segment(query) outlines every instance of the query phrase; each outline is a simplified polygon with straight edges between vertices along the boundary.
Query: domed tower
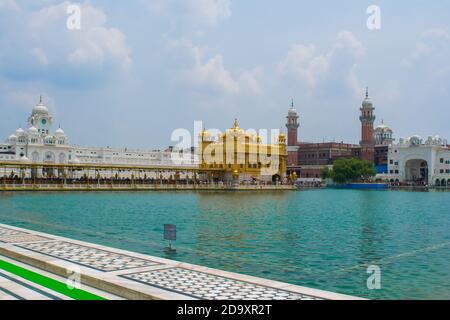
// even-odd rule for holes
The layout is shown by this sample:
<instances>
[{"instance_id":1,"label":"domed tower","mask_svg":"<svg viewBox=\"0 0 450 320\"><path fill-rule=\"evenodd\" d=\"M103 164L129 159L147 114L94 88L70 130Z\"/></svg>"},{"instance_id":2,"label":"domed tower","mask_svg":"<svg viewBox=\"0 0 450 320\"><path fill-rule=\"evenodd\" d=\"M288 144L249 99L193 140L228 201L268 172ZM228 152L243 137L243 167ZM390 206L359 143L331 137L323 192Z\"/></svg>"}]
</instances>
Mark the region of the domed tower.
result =
<instances>
[{"instance_id":1,"label":"domed tower","mask_svg":"<svg viewBox=\"0 0 450 320\"><path fill-rule=\"evenodd\" d=\"M42 95L40 97L39 103L33 108L32 113L28 120L28 127L35 127L38 131L41 136L49 135L53 120L49 113L47 106L43 103Z\"/></svg>"},{"instance_id":2,"label":"domed tower","mask_svg":"<svg viewBox=\"0 0 450 320\"><path fill-rule=\"evenodd\" d=\"M299 117L295 108L294 107L294 103L292 99L291 106L291 107L288 112L287 121L286 125L288 132L288 146L297 146L298 142L297 140L298 138L298 131L299 125L298 121Z\"/></svg>"},{"instance_id":3,"label":"domed tower","mask_svg":"<svg viewBox=\"0 0 450 320\"><path fill-rule=\"evenodd\" d=\"M361 139L360 143L361 149L361 159L369 161L374 164L374 150L375 144L374 133L374 129L373 125L375 120L374 109L373 104L369 97L368 88L366 88L366 94L365 98L362 103L362 107L360 108L361 114L360 118L361 124Z\"/></svg>"},{"instance_id":4,"label":"domed tower","mask_svg":"<svg viewBox=\"0 0 450 320\"><path fill-rule=\"evenodd\" d=\"M66 143L66 137L65 133L61 127L59 127L55 132L56 143L59 145L65 145Z\"/></svg>"},{"instance_id":5,"label":"domed tower","mask_svg":"<svg viewBox=\"0 0 450 320\"><path fill-rule=\"evenodd\" d=\"M299 117L294 105L293 99L292 98L291 106L288 112L287 121L286 126L288 135L287 148L286 148L288 156L287 163L288 166L294 166L298 165L298 131L299 125L298 121Z\"/></svg>"}]
</instances>

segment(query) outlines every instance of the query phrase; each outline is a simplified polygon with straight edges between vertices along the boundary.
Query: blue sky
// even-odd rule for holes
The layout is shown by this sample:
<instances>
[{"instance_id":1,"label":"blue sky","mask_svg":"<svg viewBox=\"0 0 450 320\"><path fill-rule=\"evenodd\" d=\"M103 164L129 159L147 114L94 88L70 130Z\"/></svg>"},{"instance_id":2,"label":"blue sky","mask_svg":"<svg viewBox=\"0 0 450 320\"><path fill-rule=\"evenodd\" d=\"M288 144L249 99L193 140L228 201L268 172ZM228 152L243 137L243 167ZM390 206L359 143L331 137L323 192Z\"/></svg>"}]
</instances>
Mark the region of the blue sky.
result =
<instances>
[{"instance_id":1,"label":"blue sky","mask_svg":"<svg viewBox=\"0 0 450 320\"><path fill-rule=\"evenodd\" d=\"M124 146L144 148L159 148L171 144L170 135L175 128L193 129L193 120L202 120L207 127L223 129L231 126L236 116L243 128L284 128L285 117L292 96L300 116L300 141L336 140L357 143L359 139L359 107L367 85L376 108L377 124L382 119L391 126L397 138L418 134L424 136L437 134L450 138L449 118L450 62L450 3L446 1L345 1L191 0L94 0L81 2L81 30L68 30L66 26L68 2L48 0L0 0L0 134L6 137L20 125L24 126L31 109L42 92L55 117L56 124L60 123L73 144L96 146ZM366 28L366 7L376 3L381 9L381 30L371 31Z\"/></svg>"}]
</instances>

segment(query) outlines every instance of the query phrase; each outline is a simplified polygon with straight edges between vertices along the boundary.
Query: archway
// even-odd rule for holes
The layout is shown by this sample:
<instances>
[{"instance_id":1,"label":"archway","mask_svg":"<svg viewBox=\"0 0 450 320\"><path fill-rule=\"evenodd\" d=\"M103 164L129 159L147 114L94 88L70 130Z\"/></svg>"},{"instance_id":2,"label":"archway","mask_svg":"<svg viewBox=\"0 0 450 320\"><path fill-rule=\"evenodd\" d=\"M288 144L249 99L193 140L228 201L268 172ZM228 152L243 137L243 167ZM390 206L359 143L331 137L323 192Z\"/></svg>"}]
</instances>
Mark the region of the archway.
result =
<instances>
[{"instance_id":1,"label":"archway","mask_svg":"<svg viewBox=\"0 0 450 320\"><path fill-rule=\"evenodd\" d=\"M55 154L53 152L47 151L44 155L44 163L55 163Z\"/></svg>"},{"instance_id":2,"label":"archway","mask_svg":"<svg viewBox=\"0 0 450 320\"><path fill-rule=\"evenodd\" d=\"M49 164L54 164L55 162L55 155L53 152L47 151L44 155L44 163ZM52 168L45 168L43 169L43 173L46 177L50 178L53 178L55 174L54 169Z\"/></svg>"},{"instance_id":3,"label":"archway","mask_svg":"<svg viewBox=\"0 0 450 320\"><path fill-rule=\"evenodd\" d=\"M59 162L60 164L64 164L68 161L65 160L67 159L65 154L64 153L60 153L59 156Z\"/></svg>"},{"instance_id":4,"label":"archway","mask_svg":"<svg viewBox=\"0 0 450 320\"><path fill-rule=\"evenodd\" d=\"M39 162L39 157L40 157L38 152L36 151L34 151L31 156L32 163L33 162L35 163Z\"/></svg>"},{"instance_id":5,"label":"archway","mask_svg":"<svg viewBox=\"0 0 450 320\"><path fill-rule=\"evenodd\" d=\"M436 179L435 184L436 186L440 186L440 179Z\"/></svg>"},{"instance_id":6,"label":"archway","mask_svg":"<svg viewBox=\"0 0 450 320\"><path fill-rule=\"evenodd\" d=\"M31 154L31 161L34 163L38 163L40 160L40 156L39 152L35 151ZM37 178L38 176L38 169L34 167L31 170L31 176L33 180Z\"/></svg>"},{"instance_id":7,"label":"archway","mask_svg":"<svg viewBox=\"0 0 450 320\"><path fill-rule=\"evenodd\" d=\"M66 154L62 153L60 153L58 157L59 163L60 164L66 164L67 162L67 158ZM59 168L58 171L58 177L61 178L65 178L66 174L65 173L65 169L61 168Z\"/></svg>"},{"instance_id":8,"label":"archway","mask_svg":"<svg viewBox=\"0 0 450 320\"><path fill-rule=\"evenodd\" d=\"M280 175L276 174L272 176L272 183L276 183L281 182L281 178Z\"/></svg>"},{"instance_id":9,"label":"archway","mask_svg":"<svg viewBox=\"0 0 450 320\"><path fill-rule=\"evenodd\" d=\"M441 182L441 186L446 186L447 184L447 183L446 179L442 179Z\"/></svg>"},{"instance_id":10,"label":"archway","mask_svg":"<svg viewBox=\"0 0 450 320\"><path fill-rule=\"evenodd\" d=\"M422 159L410 159L412 160L408 160L405 164L405 173L406 177L405 177L407 182L419 183L423 183L428 184L428 162Z\"/></svg>"}]
</instances>

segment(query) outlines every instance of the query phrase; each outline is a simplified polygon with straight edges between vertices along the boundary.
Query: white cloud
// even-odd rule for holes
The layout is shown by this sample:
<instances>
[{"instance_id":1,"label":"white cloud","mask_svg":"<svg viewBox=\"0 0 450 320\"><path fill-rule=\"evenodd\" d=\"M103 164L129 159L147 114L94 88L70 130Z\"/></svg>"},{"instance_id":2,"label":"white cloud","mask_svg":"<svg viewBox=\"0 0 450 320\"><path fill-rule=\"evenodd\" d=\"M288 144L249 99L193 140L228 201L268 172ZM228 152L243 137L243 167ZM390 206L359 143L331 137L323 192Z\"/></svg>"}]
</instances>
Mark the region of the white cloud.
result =
<instances>
[{"instance_id":1,"label":"white cloud","mask_svg":"<svg viewBox=\"0 0 450 320\"><path fill-rule=\"evenodd\" d=\"M103 74L107 71L127 71L132 64L131 51L127 45L125 35L120 30L107 26L107 19L105 13L100 9L91 5L89 1L80 4L81 12L81 30L70 30L65 26L69 15L66 11L71 2L66 1L61 3L45 6L30 11L25 8L19 9L11 19L10 23L15 26L10 33L0 36L0 50L4 57L3 68L8 74L13 76L17 73L27 75L28 79L38 75L40 79L65 78L75 79L79 76L85 79L94 79L96 74Z\"/></svg>"},{"instance_id":2,"label":"white cloud","mask_svg":"<svg viewBox=\"0 0 450 320\"><path fill-rule=\"evenodd\" d=\"M217 54L208 59L203 58L205 54L203 49L194 45L189 41L185 40L183 41L173 41L168 44L171 48L183 51L189 58L190 62L180 72L182 82L194 86L208 88L224 93L231 94L238 94L245 93L260 94L262 91L260 85L260 80L263 75L263 71L262 67L257 67L252 70L247 70L240 72L237 76L233 76L232 72L225 68L222 54Z\"/></svg>"},{"instance_id":3,"label":"white cloud","mask_svg":"<svg viewBox=\"0 0 450 320\"><path fill-rule=\"evenodd\" d=\"M187 71L185 79L190 81L193 84L200 85L202 86L207 85L226 92L229 93L239 93L239 84L234 80L229 71L224 68L223 63L223 59L222 55L218 54L211 58L204 64L199 61L197 61L195 65L192 69Z\"/></svg>"},{"instance_id":4,"label":"white cloud","mask_svg":"<svg viewBox=\"0 0 450 320\"><path fill-rule=\"evenodd\" d=\"M53 109L54 103L54 99L47 94L48 93L37 92L30 90L24 90L20 91L7 91L5 98L5 103L10 106L21 109L25 111L29 111L32 106L36 105L39 100L41 94L47 106Z\"/></svg>"},{"instance_id":5,"label":"white cloud","mask_svg":"<svg viewBox=\"0 0 450 320\"><path fill-rule=\"evenodd\" d=\"M16 1L14 0L0 0L0 10L7 9L11 9L15 10L19 9L19 7Z\"/></svg>"},{"instance_id":6,"label":"white cloud","mask_svg":"<svg viewBox=\"0 0 450 320\"><path fill-rule=\"evenodd\" d=\"M338 34L333 50L335 52L339 50L347 51L350 55L359 56L363 55L365 53L365 49L361 42L350 32L348 31L343 31Z\"/></svg>"},{"instance_id":7,"label":"white cloud","mask_svg":"<svg viewBox=\"0 0 450 320\"><path fill-rule=\"evenodd\" d=\"M402 61L402 65L410 66L422 62L426 62L430 57L434 56L434 60L438 57L448 56L450 52L450 31L446 29L440 28L432 28L434 29L429 29L423 32L410 55Z\"/></svg>"},{"instance_id":8,"label":"white cloud","mask_svg":"<svg viewBox=\"0 0 450 320\"><path fill-rule=\"evenodd\" d=\"M65 29L64 33L68 40L69 51L66 57L68 62L79 64L88 63L103 64L108 58L122 67L127 68L131 62L130 50L127 46L125 36L119 29L105 27L106 17L103 11L90 5L87 1L81 7L81 30L71 30ZM68 18L68 14L66 12L69 2L65 2L58 5L48 7L32 14L31 25L33 30L37 33L41 34L52 27L56 27L57 22L61 29L61 18L64 20Z\"/></svg>"},{"instance_id":9,"label":"white cloud","mask_svg":"<svg viewBox=\"0 0 450 320\"><path fill-rule=\"evenodd\" d=\"M357 75L357 69L358 65L354 64L351 68L349 73L345 80L348 86L354 94L355 98L361 97L361 93L363 92L363 87L360 82Z\"/></svg>"},{"instance_id":10,"label":"white cloud","mask_svg":"<svg viewBox=\"0 0 450 320\"><path fill-rule=\"evenodd\" d=\"M351 32L343 31L338 34L332 47L328 52L322 53L318 53L314 45L294 44L289 51L284 59L278 65L278 72L284 76L291 76L305 83L310 89L314 89L322 82L330 78L336 76L333 72L336 68L340 69L343 61L346 68L343 75L344 79L336 79L346 81L350 87L356 88L358 82L356 74L356 67L355 62L358 57L364 54L364 47Z\"/></svg>"},{"instance_id":11,"label":"white cloud","mask_svg":"<svg viewBox=\"0 0 450 320\"><path fill-rule=\"evenodd\" d=\"M228 18L231 14L230 4L230 0L187 0L189 10L200 19L204 19L207 23L211 24L215 24L221 20Z\"/></svg>"},{"instance_id":12,"label":"white cloud","mask_svg":"<svg viewBox=\"0 0 450 320\"><path fill-rule=\"evenodd\" d=\"M169 16L175 23L182 24L213 25L231 16L231 0L141 0L141 2L151 9L151 10L159 15Z\"/></svg>"},{"instance_id":13,"label":"white cloud","mask_svg":"<svg viewBox=\"0 0 450 320\"><path fill-rule=\"evenodd\" d=\"M43 49L41 48L33 48L31 51L31 52L36 59L39 64L44 65L48 65L48 59Z\"/></svg>"},{"instance_id":14,"label":"white cloud","mask_svg":"<svg viewBox=\"0 0 450 320\"><path fill-rule=\"evenodd\" d=\"M264 75L264 71L263 67L260 66L248 71L243 71L240 75L239 82L242 89L242 91L247 91L256 94L262 94L263 92L261 86L261 80Z\"/></svg>"},{"instance_id":15,"label":"white cloud","mask_svg":"<svg viewBox=\"0 0 450 320\"><path fill-rule=\"evenodd\" d=\"M279 72L284 75L291 74L306 82L311 87L315 87L317 82L326 74L329 68L330 58L328 55L316 55L316 51L313 45L306 46L301 44L294 44L291 48L287 55L281 62L278 67Z\"/></svg>"}]
</instances>

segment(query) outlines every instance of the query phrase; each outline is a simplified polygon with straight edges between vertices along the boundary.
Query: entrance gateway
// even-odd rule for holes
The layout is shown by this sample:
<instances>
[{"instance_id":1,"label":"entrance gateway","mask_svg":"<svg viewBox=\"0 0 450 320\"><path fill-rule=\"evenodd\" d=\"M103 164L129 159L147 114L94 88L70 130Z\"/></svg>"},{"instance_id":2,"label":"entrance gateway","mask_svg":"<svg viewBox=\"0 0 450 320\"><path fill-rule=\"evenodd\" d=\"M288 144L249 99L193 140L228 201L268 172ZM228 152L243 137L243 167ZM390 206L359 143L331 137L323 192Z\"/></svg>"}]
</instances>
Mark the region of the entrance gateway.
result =
<instances>
[{"instance_id":1,"label":"entrance gateway","mask_svg":"<svg viewBox=\"0 0 450 320\"><path fill-rule=\"evenodd\" d=\"M428 166L428 162L422 159L411 159L413 160L408 160L405 164L405 181L407 182L422 183L428 184L429 180L428 175L429 171Z\"/></svg>"}]
</instances>

